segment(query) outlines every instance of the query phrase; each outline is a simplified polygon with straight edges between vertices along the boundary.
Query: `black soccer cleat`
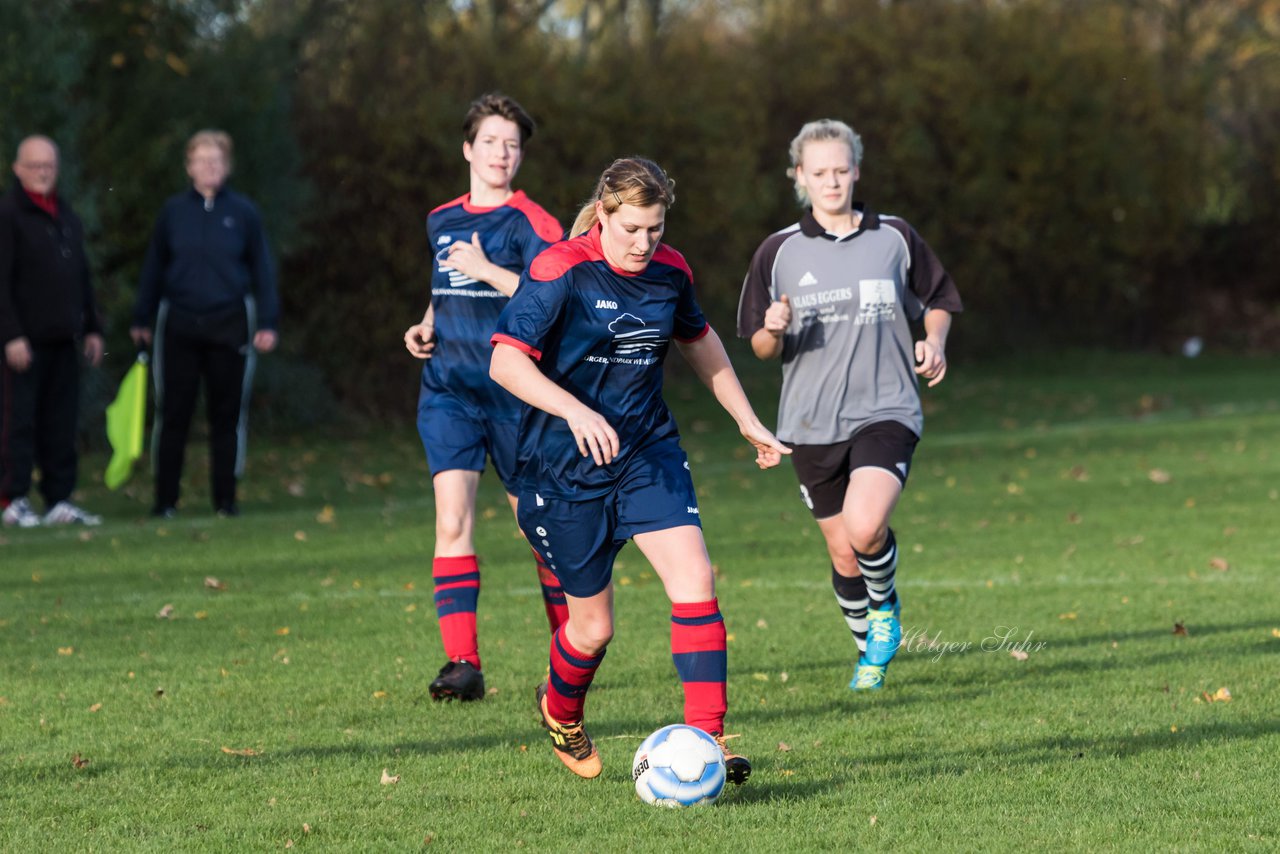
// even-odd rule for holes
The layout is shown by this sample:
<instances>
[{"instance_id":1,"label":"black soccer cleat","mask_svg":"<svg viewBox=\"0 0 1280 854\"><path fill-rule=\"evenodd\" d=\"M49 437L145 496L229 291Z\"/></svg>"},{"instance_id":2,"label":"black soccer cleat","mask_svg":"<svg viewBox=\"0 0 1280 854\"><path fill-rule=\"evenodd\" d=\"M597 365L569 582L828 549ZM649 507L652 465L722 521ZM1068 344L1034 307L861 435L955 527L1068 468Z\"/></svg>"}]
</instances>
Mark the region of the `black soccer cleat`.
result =
<instances>
[{"instance_id":1,"label":"black soccer cleat","mask_svg":"<svg viewBox=\"0 0 1280 854\"><path fill-rule=\"evenodd\" d=\"M744 756L732 752L726 744L727 738L719 733L711 733L720 746L724 759L726 770L726 780L736 785L741 785L747 781L752 771L750 761Z\"/></svg>"},{"instance_id":2,"label":"black soccer cleat","mask_svg":"<svg viewBox=\"0 0 1280 854\"><path fill-rule=\"evenodd\" d=\"M485 693L483 674L468 661L449 661L442 667L437 676L429 685L429 692L434 701L446 701L454 699L465 701L481 700Z\"/></svg>"}]
</instances>

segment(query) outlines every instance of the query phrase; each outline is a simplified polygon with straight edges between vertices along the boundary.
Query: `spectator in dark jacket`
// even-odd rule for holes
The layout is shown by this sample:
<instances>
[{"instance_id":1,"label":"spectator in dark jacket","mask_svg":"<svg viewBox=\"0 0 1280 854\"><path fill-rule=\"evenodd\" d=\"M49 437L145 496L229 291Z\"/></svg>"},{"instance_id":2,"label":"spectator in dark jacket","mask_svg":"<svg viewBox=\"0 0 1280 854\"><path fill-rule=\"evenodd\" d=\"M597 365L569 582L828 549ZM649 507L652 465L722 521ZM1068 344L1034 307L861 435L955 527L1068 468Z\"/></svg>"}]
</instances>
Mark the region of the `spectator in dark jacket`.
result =
<instances>
[{"instance_id":1,"label":"spectator in dark jacket","mask_svg":"<svg viewBox=\"0 0 1280 854\"><path fill-rule=\"evenodd\" d=\"M78 460L76 446L81 355L95 366L103 356L103 340L85 252L83 226L65 198L56 193L59 159L57 146L45 136L31 136L21 142L13 169L19 181L0 201L0 341L3 345L3 366L0 370L0 498L5 526L32 527L41 524L99 524L101 520L70 501L76 483ZM47 507L42 520L27 498L37 466L41 472L40 489Z\"/></svg>"},{"instance_id":2,"label":"spectator in dark jacket","mask_svg":"<svg viewBox=\"0 0 1280 854\"><path fill-rule=\"evenodd\" d=\"M278 304L274 269L259 211L249 199L223 186L232 169L232 140L222 131L198 131L186 145L186 169L193 187L167 200L158 219L143 268L130 334L138 345L154 345L153 369L156 391L156 418L151 439L155 475L154 516L171 517L176 512L186 442L201 380L205 383L211 447L212 497L215 511L222 516L237 516L236 487L244 467L249 397L257 354L269 352L277 345Z\"/></svg>"}]
</instances>

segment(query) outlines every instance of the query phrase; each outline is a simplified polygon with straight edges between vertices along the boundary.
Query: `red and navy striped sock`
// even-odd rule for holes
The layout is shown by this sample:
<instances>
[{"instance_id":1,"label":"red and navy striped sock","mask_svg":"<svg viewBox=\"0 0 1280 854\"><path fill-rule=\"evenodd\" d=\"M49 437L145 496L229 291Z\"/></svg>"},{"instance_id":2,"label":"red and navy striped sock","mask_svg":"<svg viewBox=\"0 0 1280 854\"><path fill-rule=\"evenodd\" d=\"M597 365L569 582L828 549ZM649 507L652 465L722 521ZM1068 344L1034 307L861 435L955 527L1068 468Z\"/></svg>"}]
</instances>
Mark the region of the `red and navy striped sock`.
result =
<instances>
[{"instance_id":1,"label":"red and navy striped sock","mask_svg":"<svg viewBox=\"0 0 1280 854\"><path fill-rule=\"evenodd\" d=\"M580 652L567 641L563 624L552 636L550 646L550 669L547 698L547 711L553 719L562 723L575 723L582 720L586 694L607 650L601 650L599 654L593 657Z\"/></svg>"},{"instance_id":2,"label":"red and navy striped sock","mask_svg":"<svg viewBox=\"0 0 1280 854\"><path fill-rule=\"evenodd\" d=\"M685 692L684 715L685 723L712 733L723 733L723 721L727 707L727 668L726 631L717 599L696 603L672 603L671 642L672 656Z\"/></svg>"},{"instance_id":3,"label":"red and navy striped sock","mask_svg":"<svg viewBox=\"0 0 1280 854\"><path fill-rule=\"evenodd\" d=\"M476 613L480 584L480 575L475 554L455 557L437 557L433 561L434 598L445 655L452 661L466 660L481 670L481 664L478 648Z\"/></svg>"},{"instance_id":4,"label":"red and navy striped sock","mask_svg":"<svg viewBox=\"0 0 1280 854\"><path fill-rule=\"evenodd\" d=\"M534 557L550 631L553 635L567 620L568 614L564 591L553 571L549 568L539 553L531 548Z\"/></svg>"}]
</instances>

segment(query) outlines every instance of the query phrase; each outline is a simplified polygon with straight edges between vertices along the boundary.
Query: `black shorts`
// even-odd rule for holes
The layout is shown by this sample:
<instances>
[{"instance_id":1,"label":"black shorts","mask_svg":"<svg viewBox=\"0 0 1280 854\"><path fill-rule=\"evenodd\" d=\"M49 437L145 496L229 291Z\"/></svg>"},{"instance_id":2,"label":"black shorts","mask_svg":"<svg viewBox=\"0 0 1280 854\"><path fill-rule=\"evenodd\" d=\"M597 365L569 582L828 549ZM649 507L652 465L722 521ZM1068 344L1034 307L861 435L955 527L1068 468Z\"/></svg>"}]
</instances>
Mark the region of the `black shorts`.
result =
<instances>
[{"instance_id":1,"label":"black shorts","mask_svg":"<svg viewBox=\"0 0 1280 854\"><path fill-rule=\"evenodd\" d=\"M816 519L825 519L838 515L842 509L852 470L865 467L880 468L895 476L905 486L914 450L920 438L909 428L895 420L869 423L848 440L826 445L788 445L793 451L791 459L799 481L801 497Z\"/></svg>"}]
</instances>

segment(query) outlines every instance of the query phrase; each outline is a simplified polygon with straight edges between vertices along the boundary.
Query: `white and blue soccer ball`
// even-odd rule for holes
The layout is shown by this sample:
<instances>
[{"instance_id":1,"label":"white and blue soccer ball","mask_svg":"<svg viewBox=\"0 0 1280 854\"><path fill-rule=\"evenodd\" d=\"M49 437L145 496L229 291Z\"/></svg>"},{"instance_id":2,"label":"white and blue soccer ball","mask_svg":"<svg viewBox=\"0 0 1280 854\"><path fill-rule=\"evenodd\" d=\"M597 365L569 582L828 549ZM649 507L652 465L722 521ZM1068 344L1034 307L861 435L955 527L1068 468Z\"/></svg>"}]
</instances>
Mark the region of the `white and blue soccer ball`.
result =
<instances>
[{"instance_id":1,"label":"white and blue soccer ball","mask_svg":"<svg viewBox=\"0 0 1280 854\"><path fill-rule=\"evenodd\" d=\"M714 738L699 728L683 724L674 724L659 729L644 740L637 750L633 765L633 777L637 794L646 803L670 807L686 807L714 803L726 783L726 769L721 749Z\"/></svg>"}]
</instances>

